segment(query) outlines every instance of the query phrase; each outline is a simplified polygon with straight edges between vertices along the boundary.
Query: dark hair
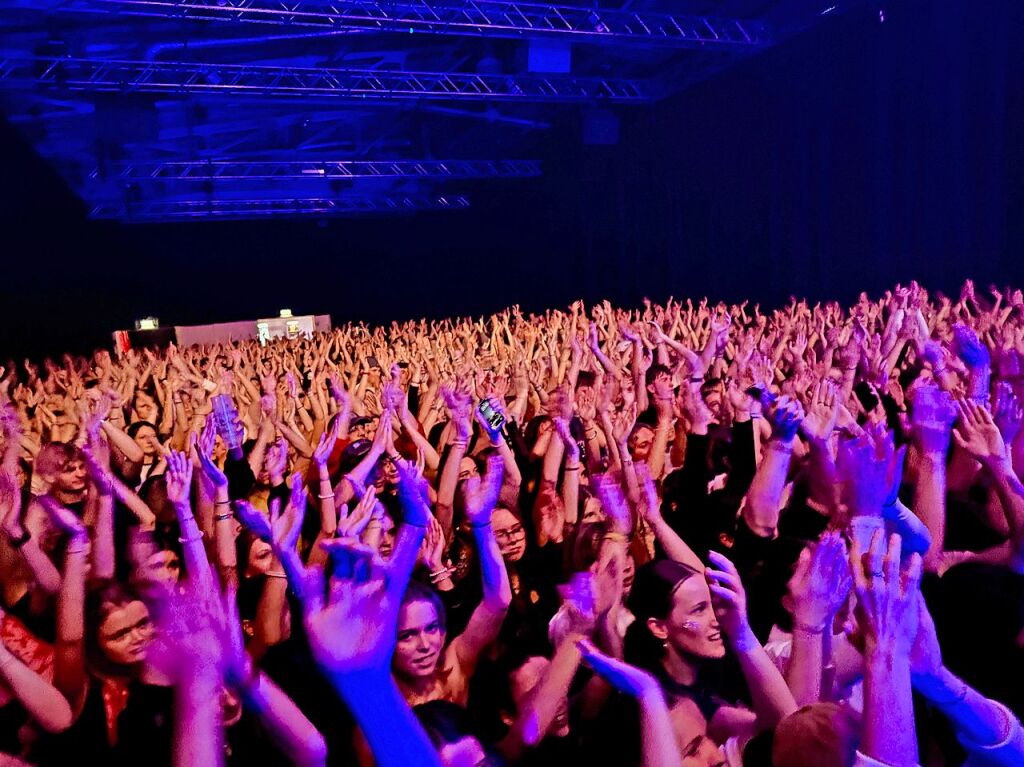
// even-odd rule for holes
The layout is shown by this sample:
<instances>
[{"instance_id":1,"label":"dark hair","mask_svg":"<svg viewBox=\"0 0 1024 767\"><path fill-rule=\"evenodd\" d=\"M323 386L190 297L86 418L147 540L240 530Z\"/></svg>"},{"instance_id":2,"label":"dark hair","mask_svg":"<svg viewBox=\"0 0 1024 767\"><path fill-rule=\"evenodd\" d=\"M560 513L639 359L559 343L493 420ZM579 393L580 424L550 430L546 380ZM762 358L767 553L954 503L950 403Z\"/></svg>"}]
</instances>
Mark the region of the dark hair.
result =
<instances>
[{"instance_id":1,"label":"dark hair","mask_svg":"<svg viewBox=\"0 0 1024 767\"><path fill-rule=\"evenodd\" d=\"M593 387L596 382L596 377L594 373L586 370L578 372L575 390L585 386Z\"/></svg>"},{"instance_id":2,"label":"dark hair","mask_svg":"<svg viewBox=\"0 0 1024 767\"><path fill-rule=\"evenodd\" d=\"M127 435L134 439L140 430L145 427L153 429L154 433L158 434L157 426L151 422L145 421L136 421L129 425L126 430Z\"/></svg>"},{"instance_id":3,"label":"dark hair","mask_svg":"<svg viewBox=\"0 0 1024 767\"><path fill-rule=\"evenodd\" d=\"M567 563L569 572L585 572L598 560L604 536L609 532L609 526L605 520L595 522L579 523L571 544L567 551L568 559Z\"/></svg>"},{"instance_id":4,"label":"dark hair","mask_svg":"<svg viewBox=\"0 0 1024 767\"><path fill-rule=\"evenodd\" d=\"M545 414L540 414L533 417L527 424L523 434L523 440L528 449L532 450L539 438L540 428L543 423L551 419Z\"/></svg>"},{"instance_id":5,"label":"dark hair","mask_svg":"<svg viewBox=\"0 0 1024 767\"><path fill-rule=\"evenodd\" d=\"M447 631L445 606L437 592L433 588L414 580L410 581L402 600L402 606L419 601L430 603L434 608L440 625L443 630Z\"/></svg>"},{"instance_id":6,"label":"dark hair","mask_svg":"<svg viewBox=\"0 0 1024 767\"><path fill-rule=\"evenodd\" d=\"M99 632L100 626L112 611L137 601L144 601L138 593L129 587L115 580L105 580L100 582L87 593L85 604L85 646L86 658L91 668L104 674L123 676L132 674L134 669L114 663L107 658L99 645Z\"/></svg>"},{"instance_id":7,"label":"dark hair","mask_svg":"<svg viewBox=\"0 0 1024 767\"><path fill-rule=\"evenodd\" d=\"M671 377L671 370L666 366L660 363L655 363L645 372L645 386L651 386L659 374L664 374Z\"/></svg>"},{"instance_id":8,"label":"dark hair","mask_svg":"<svg viewBox=\"0 0 1024 767\"><path fill-rule=\"evenodd\" d=\"M637 569L633 585L628 601L628 606L636 619L630 626L625 636L624 651L627 662L652 671L657 670L664 655L663 642L652 634L647 622L650 618L665 619L671 613L674 593L681 584L698 573L693 567L666 558L648 563Z\"/></svg>"}]
</instances>

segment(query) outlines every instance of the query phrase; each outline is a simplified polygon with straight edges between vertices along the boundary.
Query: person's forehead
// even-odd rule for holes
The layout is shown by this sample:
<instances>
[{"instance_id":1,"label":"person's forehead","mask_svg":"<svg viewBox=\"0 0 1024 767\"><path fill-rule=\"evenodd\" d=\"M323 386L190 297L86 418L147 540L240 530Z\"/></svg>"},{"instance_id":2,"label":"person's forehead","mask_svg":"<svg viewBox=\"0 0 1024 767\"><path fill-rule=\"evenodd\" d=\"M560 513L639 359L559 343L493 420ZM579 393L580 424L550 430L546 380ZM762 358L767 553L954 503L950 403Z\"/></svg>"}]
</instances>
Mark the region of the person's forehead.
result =
<instances>
[{"instance_id":1,"label":"person's forehead","mask_svg":"<svg viewBox=\"0 0 1024 767\"><path fill-rule=\"evenodd\" d=\"M141 600L136 600L124 605L112 608L103 621L102 627L108 631L117 630L125 626L129 626L134 624L148 616L148 609Z\"/></svg>"},{"instance_id":2,"label":"person's forehead","mask_svg":"<svg viewBox=\"0 0 1024 767\"><path fill-rule=\"evenodd\" d=\"M674 600L676 605L690 606L710 598L710 592L706 583L701 577L693 576L682 582L676 589L674 593Z\"/></svg>"},{"instance_id":3,"label":"person's forehead","mask_svg":"<svg viewBox=\"0 0 1024 767\"><path fill-rule=\"evenodd\" d=\"M423 599L416 599L402 605L399 623L400 629L406 630L414 628L420 628L435 622L438 618L436 609L432 603Z\"/></svg>"},{"instance_id":4,"label":"person's forehead","mask_svg":"<svg viewBox=\"0 0 1024 767\"><path fill-rule=\"evenodd\" d=\"M496 527L508 528L513 527L519 524L518 520L509 510L499 506L495 508L492 514L492 525Z\"/></svg>"}]
</instances>

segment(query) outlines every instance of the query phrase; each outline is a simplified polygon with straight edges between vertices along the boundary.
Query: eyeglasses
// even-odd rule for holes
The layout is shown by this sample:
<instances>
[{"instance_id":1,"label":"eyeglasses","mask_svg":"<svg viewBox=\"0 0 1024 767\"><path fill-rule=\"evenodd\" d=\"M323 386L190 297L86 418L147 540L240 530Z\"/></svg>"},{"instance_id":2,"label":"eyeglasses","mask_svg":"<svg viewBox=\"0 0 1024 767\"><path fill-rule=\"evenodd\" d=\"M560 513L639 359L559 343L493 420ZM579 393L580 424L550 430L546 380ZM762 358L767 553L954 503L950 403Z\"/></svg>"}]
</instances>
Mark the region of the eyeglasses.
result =
<instances>
[{"instance_id":1,"label":"eyeglasses","mask_svg":"<svg viewBox=\"0 0 1024 767\"><path fill-rule=\"evenodd\" d=\"M496 540L500 542L510 542L525 536L525 531L522 525L518 525L504 530L495 530L494 532Z\"/></svg>"}]
</instances>

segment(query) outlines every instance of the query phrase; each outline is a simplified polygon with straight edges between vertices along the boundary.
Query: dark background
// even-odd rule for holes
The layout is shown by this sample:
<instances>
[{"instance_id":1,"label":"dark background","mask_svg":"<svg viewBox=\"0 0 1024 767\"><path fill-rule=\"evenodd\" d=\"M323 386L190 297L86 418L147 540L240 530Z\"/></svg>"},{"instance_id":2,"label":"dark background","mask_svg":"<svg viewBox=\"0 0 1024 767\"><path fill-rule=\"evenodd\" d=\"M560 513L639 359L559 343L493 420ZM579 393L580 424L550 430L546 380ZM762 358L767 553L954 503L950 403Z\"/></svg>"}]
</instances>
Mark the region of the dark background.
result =
<instances>
[{"instance_id":1,"label":"dark background","mask_svg":"<svg viewBox=\"0 0 1024 767\"><path fill-rule=\"evenodd\" d=\"M402 218L126 226L86 221L75 197L7 123L0 124L0 223L4 231L0 357L109 347L110 332L150 313L167 325L255 318L290 306L296 313L329 312L337 322L490 312L515 302L535 311L581 298L631 304L668 295L753 300L772 306L792 295L847 300L911 279L952 292L967 275L981 282L1024 283L1019 253L1024 242L1024 45L1024 3L1011 0L904 2L874 4L821 23L810 31L648 110L622 112L621 142L613 147L582 146L580 116L566 111L533 154L545 162L541 180L490 183L475 190L473 210Z\"/></svg>"}]
</instances>

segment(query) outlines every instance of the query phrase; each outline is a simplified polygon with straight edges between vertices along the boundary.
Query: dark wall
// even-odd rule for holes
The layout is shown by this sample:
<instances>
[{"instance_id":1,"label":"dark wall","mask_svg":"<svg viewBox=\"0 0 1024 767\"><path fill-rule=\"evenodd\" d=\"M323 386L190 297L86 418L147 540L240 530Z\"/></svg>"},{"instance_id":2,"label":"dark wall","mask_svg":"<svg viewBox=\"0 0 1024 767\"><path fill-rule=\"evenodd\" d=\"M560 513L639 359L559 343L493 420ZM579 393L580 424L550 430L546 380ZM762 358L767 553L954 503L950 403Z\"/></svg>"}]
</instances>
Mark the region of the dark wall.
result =
<instances>
[{"instance_id":1,"label":"dark wall","mask_svg":"<svg viewBox=\"0 0 1024 767\"><path fill-rule=\"evenodd\" d=\"M825 21L805 34L649 110L625 112L619 147L582 147L577 117L565 116L537 149L547 175L540 181L491 183L476 189L474 209L405 219L258 222L125 227L83 221L81 206L8 125L0 126L4 173L0 201L6 240L1 287L5 318L0 334L0 355L91 348L139 316L155 314L168 324L229 320L274 313L281 307L367 320L486 312L516 302L529 309L565 304L578 297L630 302L673 294L779 303L791 294L845 299L913 278L950 291L966 276L1024 284L1019 255L1024 238L1024 51L1011 43L1024 34L1024 4L1013 0L924 2L903 0L878 19L877 6Z\"/></svg>"}]
</instances>

